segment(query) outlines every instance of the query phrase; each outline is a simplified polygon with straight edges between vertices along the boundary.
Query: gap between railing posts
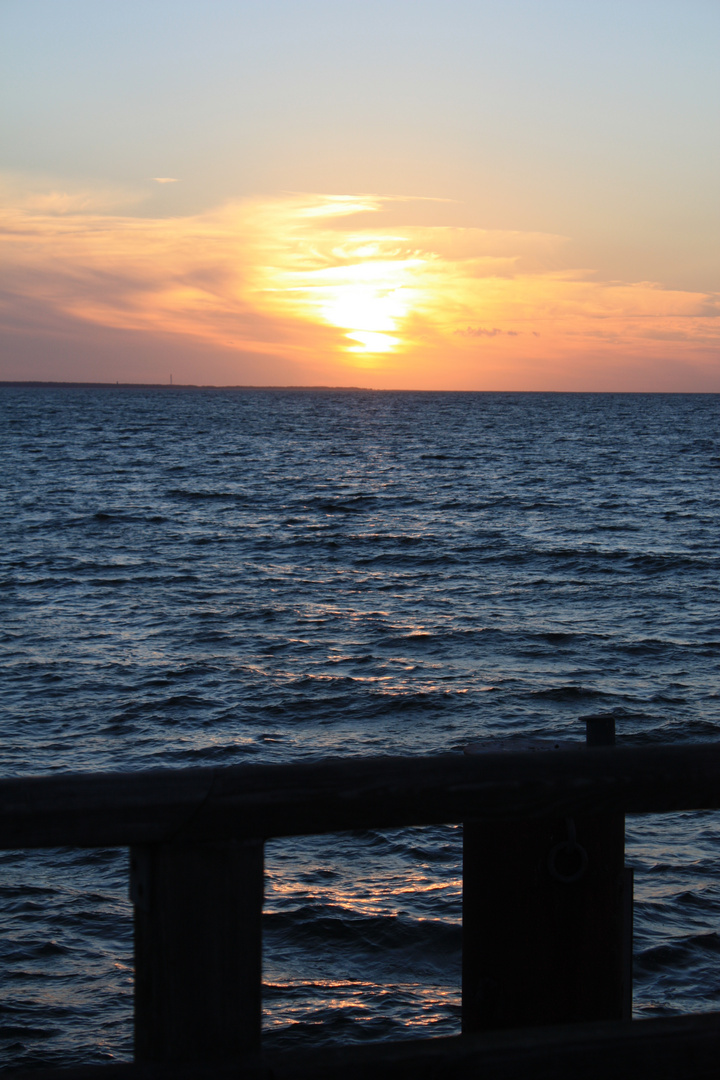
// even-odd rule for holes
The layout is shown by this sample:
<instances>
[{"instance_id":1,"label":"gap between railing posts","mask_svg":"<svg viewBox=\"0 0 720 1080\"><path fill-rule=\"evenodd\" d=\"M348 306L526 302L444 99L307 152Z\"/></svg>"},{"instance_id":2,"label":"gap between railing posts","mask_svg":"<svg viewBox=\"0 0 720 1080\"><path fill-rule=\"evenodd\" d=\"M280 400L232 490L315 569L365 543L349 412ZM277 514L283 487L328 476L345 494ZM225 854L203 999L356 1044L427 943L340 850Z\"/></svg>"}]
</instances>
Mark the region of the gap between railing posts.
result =
<instances>
[{"instance_id":1,"label":"gap between railing posts","mask_svg":"<svg viewBox=\"0 0 720 1080\"><path fill-rule=\"evenodd\" d=\"M465 821L463 833L463 909L462 1020L463 1032L599 1020L631 1019L632 1002L632 871L624 866L624 815L617 812L492 823ZM554 750L578 747L578 743L528 739L524 742L475 744L467 748L468 753L527 750L551 754ZM615 726L612 716L586 717L586 747L615 745Z\"/></svg>"}]
</instances>

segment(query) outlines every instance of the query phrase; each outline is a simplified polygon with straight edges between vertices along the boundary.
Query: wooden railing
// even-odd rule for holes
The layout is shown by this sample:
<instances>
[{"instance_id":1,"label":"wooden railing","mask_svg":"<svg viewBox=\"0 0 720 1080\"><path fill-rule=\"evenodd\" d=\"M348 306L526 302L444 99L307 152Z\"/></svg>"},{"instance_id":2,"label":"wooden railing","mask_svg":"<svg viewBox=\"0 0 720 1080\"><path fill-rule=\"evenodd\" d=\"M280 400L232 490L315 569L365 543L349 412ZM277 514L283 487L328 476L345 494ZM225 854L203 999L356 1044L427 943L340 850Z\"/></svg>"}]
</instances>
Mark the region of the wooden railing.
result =
<instances>
[{"instance_id":1,"label":"wooden railing","mask_svg":"<svg viewBox=\"0 0 720 1080\"><path fill-rule=\"evenodd\" d=\"M413 1076L563 1077L628 1076L699 1078L716 1074L720 1057L720 1015L627 1023L627 972L621 960L627 945L627 896L622 891L622 821L625 814L720 808L720 746L578 747L569 749L400 758L330 759L311 764L243 766L114 774L64 774L0 782L0 849L55 847L129 847L135 926L135 1064L38 1075L128 1077L232 1075L292 1077ZM351 830L466 822L464 933L464 999L462 1037L269 1055L261 1053L261 923L265 839ZM505 972L503 944L523 923L535 926ZM489 913L504 907L503 892L516 898L503 925L484 925ZM583 939L597 942L588 952L575 947ZM604 991L582 995L599 980Z\"/></svg>"}]
</instances>

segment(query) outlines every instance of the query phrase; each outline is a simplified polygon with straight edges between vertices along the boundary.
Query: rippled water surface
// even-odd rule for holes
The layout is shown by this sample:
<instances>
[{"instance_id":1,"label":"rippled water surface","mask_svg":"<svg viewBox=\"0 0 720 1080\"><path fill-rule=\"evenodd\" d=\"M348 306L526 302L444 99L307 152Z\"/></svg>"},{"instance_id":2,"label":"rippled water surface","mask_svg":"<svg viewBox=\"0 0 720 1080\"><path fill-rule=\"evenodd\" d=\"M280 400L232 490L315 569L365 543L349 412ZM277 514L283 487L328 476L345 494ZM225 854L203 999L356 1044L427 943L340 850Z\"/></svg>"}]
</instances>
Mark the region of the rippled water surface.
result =
<instances>
[{"instance_id":1,"label":"rippled water surface","mask_svg":"<svg viewBox=\"0 0 720 1080\"><path fill-rule=\"evenodd\" d=\"M720 469L717 395L461 394L0 386L1 494L2 773L6 774L315 759L321 755L457 752L469 741L540 733L581 738L587 713L613 713L621 743L712 740L718 732ZM266 1026L271 1043L456 1032L459 1024L460 828L450 827L323 837L268 845L264 958ZM0 853L1 939L0 1062L61 1062L131 1056L132 940L125 851ZM628 820L628 861L636 867L635 999L637 1015L715 1008L720 1000L720 822L709 813Z\"/></svg>"}]
</instances>

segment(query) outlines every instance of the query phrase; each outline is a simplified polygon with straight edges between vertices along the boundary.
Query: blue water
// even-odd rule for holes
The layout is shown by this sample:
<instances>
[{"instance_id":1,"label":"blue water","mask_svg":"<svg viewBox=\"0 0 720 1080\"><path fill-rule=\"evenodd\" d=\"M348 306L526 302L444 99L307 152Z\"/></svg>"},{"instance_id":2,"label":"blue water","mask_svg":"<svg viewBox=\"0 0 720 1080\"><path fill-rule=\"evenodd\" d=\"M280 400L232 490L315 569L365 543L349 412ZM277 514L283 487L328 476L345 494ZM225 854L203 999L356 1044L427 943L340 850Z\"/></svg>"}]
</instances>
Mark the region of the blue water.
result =
<instances>
[{"instance_id":1,"label":"blue water","mask_svg":"<svg viewBox=\"0 0 720 1080\"><path fill-rule=\"evenodd\" d=\"M459 752L468 741L542 733L582 739L584 714L612 713L621 743L714 741L719 731L720 395L484 394L0 386L2 774L309 760L327 754ZM460 828L450 827L323 837L268 845L264 958L266 1029L269 1044L451 1033L459 1029ZM125 851L0 853L0 1063L96 1061L131 1057L132 945ZM640 1016L714 1008L720 1000L720 821L714 813L628 820L628 861L636 868L635 1003Z\"/></svg>"}]
</instances>

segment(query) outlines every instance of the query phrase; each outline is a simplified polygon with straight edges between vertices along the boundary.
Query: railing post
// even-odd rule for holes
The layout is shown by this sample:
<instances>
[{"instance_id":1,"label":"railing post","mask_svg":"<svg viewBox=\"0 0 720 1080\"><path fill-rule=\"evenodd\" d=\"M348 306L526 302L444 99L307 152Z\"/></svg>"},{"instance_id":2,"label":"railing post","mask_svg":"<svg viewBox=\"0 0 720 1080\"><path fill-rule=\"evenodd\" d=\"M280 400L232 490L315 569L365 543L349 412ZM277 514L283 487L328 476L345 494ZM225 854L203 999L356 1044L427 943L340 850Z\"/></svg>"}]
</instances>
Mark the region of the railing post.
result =
<instances>
[{"instance_id":1,"label":"railing post","mask_svg":"<svg viewBox=\"0 0 720 1080\"><path fill-rule=\"evenodd\" d=\"M628 956L632 933L628 929L628 889L633 887L624 866L624 816L620 814L491 823L464 823L462 1024L464 1032L581 1021L630 1018L631 980ZM605 717L588 722L588 746L614 743L614 723ZM546 743L548 754L554 744Z\"/></svg>"},{"instance_id":2,"label":"railing post","mask_svg":"<svg viewBox=\"0 0 720 1080\"><path fill-rule=\"evenodd\" d=\"M139 846L131 849L131 892L135 916L135 1061L173 1062L218 1061L232 1059L259 1048L261 1027L261 922L263 887L263 843L255 842L194 844L168 843Z\"/></svg>"}]
</instances>

